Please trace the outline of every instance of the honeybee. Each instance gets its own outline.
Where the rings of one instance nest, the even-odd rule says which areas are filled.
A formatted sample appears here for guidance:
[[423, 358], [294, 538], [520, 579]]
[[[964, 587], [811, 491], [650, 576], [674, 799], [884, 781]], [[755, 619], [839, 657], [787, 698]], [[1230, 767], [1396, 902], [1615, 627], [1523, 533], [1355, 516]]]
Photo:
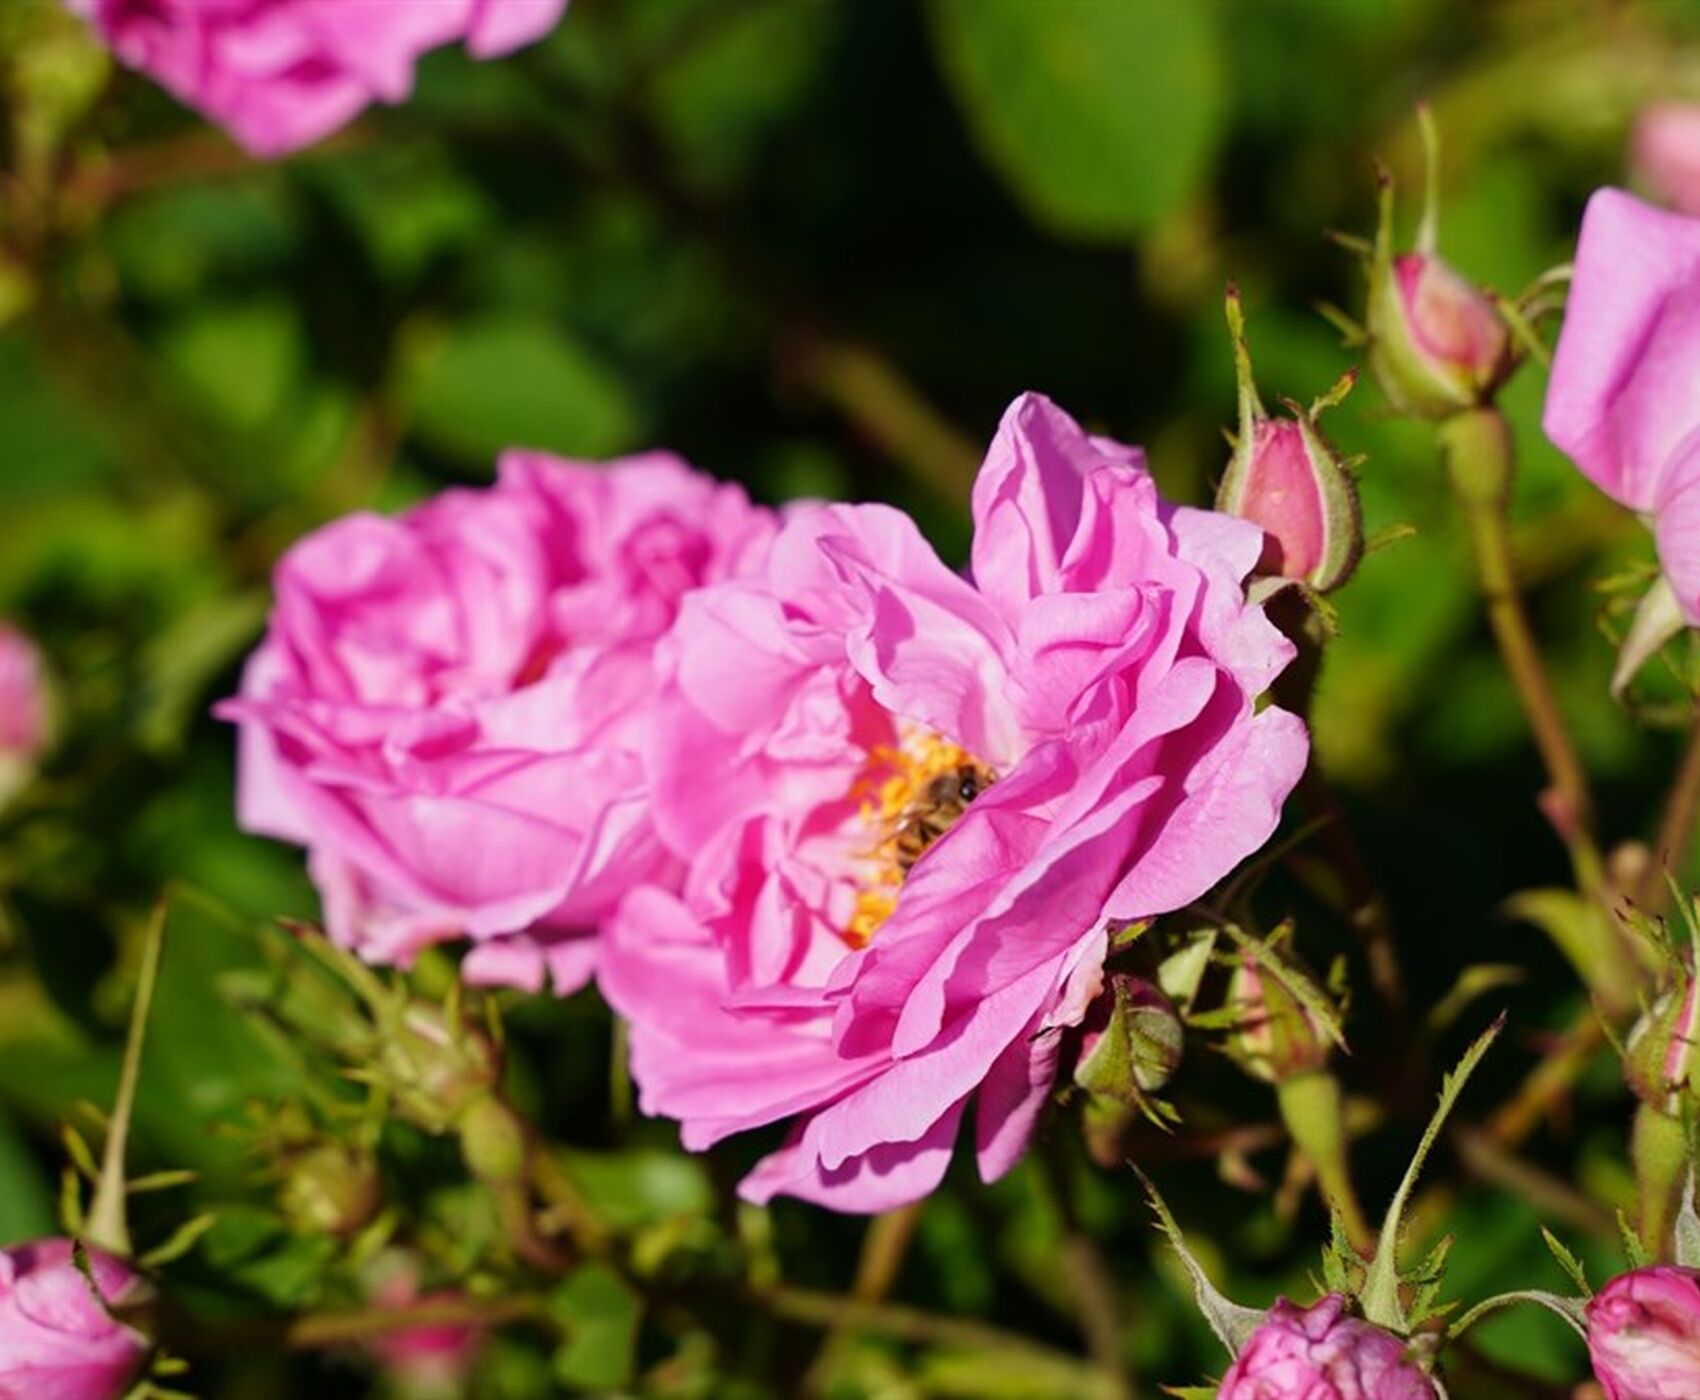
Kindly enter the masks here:
[[901, 812], [891, 839], [891, 846], [899, 871], [906, 875], [923, 854], [958, 821], [972, 802], [995, 781], [995, 775], [978, 763], [970, 761], [958, 764], [932, 777]]

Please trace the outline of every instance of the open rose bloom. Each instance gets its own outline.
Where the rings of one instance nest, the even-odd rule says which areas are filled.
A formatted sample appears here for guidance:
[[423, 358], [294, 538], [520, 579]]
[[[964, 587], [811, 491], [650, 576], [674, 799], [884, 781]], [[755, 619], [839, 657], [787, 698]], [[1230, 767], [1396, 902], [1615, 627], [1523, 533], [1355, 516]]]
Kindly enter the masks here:
[[1555, 354], [1544, 414], [1545, 432], [1605, 494], [1646, 518], [1655, 534], [1661, 566], [1683, 621], [1700, 626], [1700, 221], [1651, 207], [1616, 189], [1595, 193], [1585, 214], [1563, 329]]
[[1303, 1309], [1283, 1299], [1275, 1304], [1264, 1323], [1246, 1342], [1218, 1390], [1218, 1400], [1438, 1400], [1439, 1392], [1427, 1374], [1410, 1357], [1406, 1343], [1393, 1334], [1345, 1312], [1345, 1299], [1331, 1294]]
[[748, 571], [765, 555], [775, 524], [735, 486], [717, 484], [660, 453], [598, 468], [518, 451], [505, 456], [493, 489], [448, 491], [396, 519], [362, 513], [337, 521], [297, 544], [278, 565], [269, 633], [247, 667], [239, 696], [220, 711], [241, 726], [239, 814], [245, 828], [307, 847], [331, 936], [375, 963], [404, 964], [426, 944], [465, 936], [475, 943], [462, 969], [470, 980], [539, 988], [547, 973], [561, 992], [582, 984], [593, 970], [593, 929], [634, 883], [670, 877], [675, 865], [653, 835], [639, 746], [649, 732], [654, 648], [688, 590]]
[[1691, 1400], [1700, 1394], [1700, 1271], [1672, 1266], [1658, 1266], [1634, 1270], [1616, 1277], [1589, 1300], [1586, 1310], [1588, 1346], [1595, 1374], [1610, 1400]]
[[86, 1249], [87, 1274], [76, 1262], [70, 1240], [50, 1239], [0, 1250], [0, 1396], [50, 1400], [120, 1400], [137, 1376], [151, 1349], [144, 1336], [111, 1313], [140, 1300], [145, 1286], [133, 1267], [97, 1249]]
[[494, 58], [541, 38], [558, 22], [568, 0], [65, 0], [72, 10], [90, 21], [124, 65], [143, 71], [179, 98], [225, 128], [255, 156], [279, 156], [320, 139], [345, 124], [372, 102], [401, 102], [412, 92], [416, 62], [429, 50], [462, 40], [475, 58]]
[[1110, 930], [1193, 902], [1267, 840], [1308, 756], [1305, 731], [1295, 716], [1255, 705], [1291, 650], [1241, 588], [1264, 544], [1255, 525], [1162, 502], [1136, 449], [1089, 436], [1048, 400], [1029, 394], [1008, 410], [973, 492], [972, 582], [947, 569], [904, 515], [880, 506], [822, 507], [797, 514], [780, 534], [763, 573], [689, 596], [658, 660], [662, 677], [650, 754], [657, 829], [691, 864], [682, 894], [638, 890], [608, 927], [601, 983], [632, 1026], [633, 1065], [646, 1111], [679, 1118], [691, 1149], [763, 1124], [791, 1119], [790, 1139], [743, 1183], [751, 1200], [789, 1193], [846, 1210], [877, 1211], [924, 1195], [939, 1182], [971, 1102], [978, 1168], [992, 1180], [1018, 1160], [1054, 1082], [1063, 1029], [1078, 1024], [1099, 986]]

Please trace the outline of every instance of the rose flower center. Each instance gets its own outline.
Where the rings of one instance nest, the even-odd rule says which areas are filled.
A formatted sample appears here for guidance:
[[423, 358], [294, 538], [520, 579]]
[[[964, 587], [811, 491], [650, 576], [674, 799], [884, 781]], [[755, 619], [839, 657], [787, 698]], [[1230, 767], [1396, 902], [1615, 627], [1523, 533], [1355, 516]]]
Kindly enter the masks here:
[[867, 763], [851, 794], [861, 797], [861, 820], [875, 835], [876, 843], [867, 854], [873, 872], [857, 895], [855, 909], [843, 936], [853, 948], [865, 947], [895, 908], [900, 887], [913, 866], [962, 816], [970, 803], [997, 779], [995, 773], [965, 749], [933, 734], [895, 746], [877, 746], [869, 751]]

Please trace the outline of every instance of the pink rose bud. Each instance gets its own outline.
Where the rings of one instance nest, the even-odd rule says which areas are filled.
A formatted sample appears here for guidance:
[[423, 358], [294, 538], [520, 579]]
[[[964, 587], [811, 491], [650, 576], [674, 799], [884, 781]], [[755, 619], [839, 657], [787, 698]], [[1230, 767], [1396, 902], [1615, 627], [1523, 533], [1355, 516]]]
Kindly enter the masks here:
[[1316, 421], [1319, 411], [1339, 401], [1356, 377], [1347, 377], [1307, 412], [1293, 406], [1292, 416], [1276, 418], [1266, 414], [1254, 384], [1237, 289], [1229, 288], [1226, 311], [1233, 338], [1239, 390], [1239, 428], [1234, 452], [1217, 494], [1216, 509], [1251, 521], [1265, 531], [1266, 543], [1256, 572], [1303, 582], [1322, 592], [1341, 586], [1354, 571], [1363, 551], [1363, 527], [1356, 487], [1347, 466], [1322, 435]]
[[1630, 162], [1638, 183], [1662, 204], [1688, 215], [1700, 215], [1700, 104], [1670, 101], [1652, 104], [1641, 111], [1634, 125], [1631, 138]]
[[1490, 296], [1457, 273], [1438, 256], [1439, 140], [1427, 108], [1418, 107], [1427, 165], [1427, 202], [1412, 251], [1395, 255], [1392, 177], [1383, 175], [1377, 232], [1373, 244], [1363, 246], [1369, 281], [1363, 338], [1367, 340], [1369, 367], [1392, 405], [1403, 413], [1426, 418], [1444, 418], [1488, 402], [1515, 362], [1507, 323]]
[[1691, 1400], [1700, 1394], [1700, 1271], [1672, 1266], [1655, 1266], [1631, 1271], [1614, 1278], [1586, 1304], [1588, 1346], [1594, 1371], [1610, 1400]]
[[0, 1250], [0, 1395], [62, 1400], [118, 1400], [138, 1376], [151, 1349], [147, 1339], [113, 1312], [145, 1301], [147, 1285], [131, 1266], [114, 1256], [92, 1248], [85, 1249], [87, 1273], [77, 1262], [71, 1240], [49, 1239]]
[[1510, 367], [1510, 338], [1502, 317], [1486, 293], [1467, 281], [1433, 253], [1411, 252], [1373, 267], [1367, 315], [1370, 366], [1391, 402], [1400, 410], [1423, 417], [1443, 418], [1487, 401]]
[[1313, 1011], [1250, 952], [1245, 953], [1228, 984], [1228, 1004], [1235, 1014], [1235, 1030], [1229, 1049], [1242, 1068], [1255, 1077], [1275, 1084], [1324, 1067], [1330, 1054], [1330, 1032]]
[[1346, 1313], [1346, 1299], [1332, 1293], [1305, 1310], [1283, 1299], [1276, 1302], [1265, 1321], [1246, 1342], [1220, 1386], [1217, 1400], [1437, 1400], [1440, 1393], [1402, 1338]]
[[1677, 984], [1665, 991], [1641, 1017], [1632, 1030], [1625, 1045], [1625, 1079], [1640, 1100], [1673, 1117], [1680, 1114], [1683, 1094], [1693, 1092], [1700, 1073], [1700, 982], [1685, 974]]

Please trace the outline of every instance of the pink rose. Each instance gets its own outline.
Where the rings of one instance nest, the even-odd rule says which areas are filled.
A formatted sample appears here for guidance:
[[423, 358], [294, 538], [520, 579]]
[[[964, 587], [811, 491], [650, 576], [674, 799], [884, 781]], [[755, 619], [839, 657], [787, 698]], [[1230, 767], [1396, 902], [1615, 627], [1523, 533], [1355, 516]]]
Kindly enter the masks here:
[[1611, 1400], [1691, 1400], [1700, 1394], [1700, 1271], [1672, 1266], [1657, 1266], [1634, 1270], [1614, 1278], [1589, 1301], [1586, 1307], [1588, 1345], [1594, 1372]]
[[1700, 215], [1700, 104], [1670, 101], [1655, 103], [1642, 110], [1634, 124], [1631, 140], [1631, 164], [1641, 184], [1662, 203], [1688, 215]]
[[225, 128], [255, 156], [276, 157], [318, 140], [350, 121], [371, 102], [403, 102], [412, 89], [415, 64], [426, 51], [462, 39], [475, 58], [494, 58], [539, 39], [557, 23], [568, 0], [65, 0], [73, 11], [90, 21], [123, 64], [148, 74], [179, 98]]
[[21, 632], [0, 621], [0, 764], [9, 757], [26, 762], [33, 759], [46, 742], [48, 724], [40, 657], [32, 642]]
[[771, 514], [664, 454], [632, 458], [603, 469], [518, 451], [504, 457], [495, 488], [449, 491], [394, 519], [361, 513], [336, 522], [301, 541], [278, 564], [269, 634], [246, 668], [240, 696], [219, 711], [241, 725], [238, 812], [244, 828], [308, 847], [331, 935], [375, 963], [404, 964], [424, 945], [465, 936], [476, 942], [463, 970], [472, 979], [538, 988], [547, 972], [560, 992], [579, 986], [591, 975], [595, 944], [586, 936], [634, 883], [669, 877], [674, 865], [654, 837], [638, 744], [648, 732], [653, 646], [689, 589], [745, 572], [764, 554], [775, 528]]
[[1556, 351], [1544, 411], [1544, 431], [1596, 485], [1619, 503], [1649, 519], [1677, 607], [1689, 625], [1700, 625], [1700, 222], [1656, 209], [1616, 189], [1603, 189], [1591, 198], [1583, 222], [1569, 302]]
[[0, 806], [4, 806], [27, 782], [49, 737], [49, 716], [40, 656], [33, 644], [22, 632], [0, 621]]
[[749, 1199], [791, 1193], [845, 1210], [878, 1211], [930, 1192], [946, 1168], [964, 1111], [975, 1101], [978, 1166], [989, 1181], [1018, 1160], [1054, 1082], [1063, 1028], [1078, 1025], [1099, 987], [1109, 928], [1193, 902], [1268, 838], [1307, 757], [1303, 724], [1254, 702], [1290, 657], [1290, 646], [1245, 598], [1241, 582], [1260, 556], [1262, 533], [1244, 521], [1162, 503], [1136, 449], [1087, 435], [1048, 399], [1028, 394], [1010, 406], [974, 490], [973, 583], [944, 566], [905, 515], [881, 506], [821, 507], [794, 516], [777, 539], [764, 574], [692, 595], [660, 652], [661, 687], [650, 755], [658, 830], [691, 864], [682, 896], [639, 890], [607, 928], [602, 986], [632, 1025], [633, 1065], [646, 1111], [680, 1118], [690, 1149], [765, 1123], [794, 1119], [790, 1140], [743, 1183]]
[[[469, 1323], [436, 1323], [401, 1329], [378, 1336], [370, 1344], [371, 1353], [390, 1375], [400, 1394], [419, 1397], [464, 1395], [468, 1378], [484, 1342], [483, 1329]], [[370, 1297], [380, 1308], [393, 1309], [437, 1303], [453, 1304], [463, 1297], [452, 1289], [421, 1294], [417, 1261], [398, 1254], [381, 1256], [374, 1271], [379, 1277]]]
[[118, 1400], [136, 1379], [151, 1349], [145, 1337], [108, 1311], [140, 1302], [146, 1291], [142, 1279], [126, 1262], [96, 1249], [85, 1249], [89, 1274], [78, 1267], [70, 1240], [50, 1239], [0, 1250], [0, 1396], [49, 1397], [58, 1400]]
[[1332, 1293], [1305, 1310], [1281, 1298], [1271, 1309], [1266, 1320], [1247, 1341], [1218, 1389], [1218, 1400], [1437, 1400], [1440, 1393], [1428, 1375], [1409, 1357], [1406, 1343], [1391, 1333], [1345, 1313], [1345, 1299]]

